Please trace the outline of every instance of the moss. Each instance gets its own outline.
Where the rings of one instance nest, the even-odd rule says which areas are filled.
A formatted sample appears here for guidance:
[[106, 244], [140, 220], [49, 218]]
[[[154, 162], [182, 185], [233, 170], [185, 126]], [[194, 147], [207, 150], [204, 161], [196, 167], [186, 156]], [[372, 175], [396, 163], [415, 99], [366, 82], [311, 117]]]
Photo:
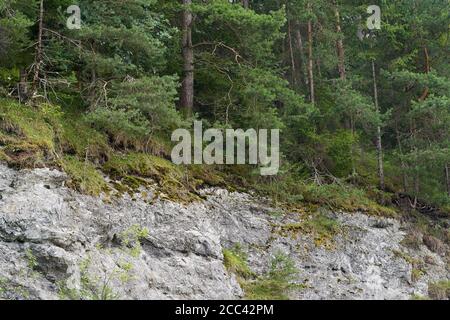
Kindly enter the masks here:
[[80, 192], [90, 195], [97, 196], [104, 192], [108, 193], [110, 190], [110, 188], [99, 171], [95, 167], [93, 164], [88, 161], [80, 161], [77, 157], [73, 156], [65, 156], [60, 163], [65, 172], [69, 175], [70, 179], [68, 183], [69, 186], [72, 187]]
[[158, 172], [152, 156], [141, 153], [131, 153], [121, 154], [119, 153], [113, 154], [111, 158], [104, 164], [103, 169], [108, 172], [114, 175], [120, 176], [120, 177], [128, 175], [136, 175], [146, 177], [151, 177], [156, 176]]
[[220, 172], [214, 169], [214, 167], [201, 165], [189, 165], [188, 167], [189, 173], [192, 177], [197, 180], [196, 184], [199, 185], [218, 186], [225, 187], [227, 185], [223, 176]]
[[371, 199], [370, 199], [365, 190], [354, 187], [346, 184], [333, 183], [323, 185], [307, 184], [303, 186], [303, 192], [304, 200], [308, 202], [315, 203], [334, 209], [339, 209], [350, 212], [361, 211], [372, 215], [392, 217], [396, 216], [397, 214], [395, 210], [391, 208], [383, 206]]
[[[261, 196], [267, 196], [273, 200], [275, 206], [279, 206], [284, 207], [290, 210], [307, 206], [326, 207], [335, 210], [341, 210], [349, 212], [354, 212], [361, 211], [372, 215], [392, 217], [399, 216], [394, 208], [383, 205], [378, 202], [379, 198], [379, 193], [374, 194], [370, 189], [363, 187], [357, 187], [342, 180], [336, 179], [333, 182], [320, 184], [303, 182], [309, 176], [297, 176], [293, 173], [288, 172], [284, 175], [275, 179], [266, 179], [259, 176], [252, 175], [248, 168], [239, 172], [241, 179], [245, 181], [242, 185], [247, 189], [251, 189], [256, 190]], [[227, 174], [233, 176], [237, 174], [233, 169], [229, 169]], [[389, 199], [389, 194], [384, 194], [384, 200]], [[235, 183], [239, 183], [239, 179], [234, 179]]]
[[84, 119], [84, 118], [73, 112], [69, 112], [64, 114], [61, 121], [62, 126], [61, 139], [61, 145], [62, 149], [65, 153], [74, 154], [82, 158], [86, 158], [96, 162], [103, 162], [107, 160], [111, 152], [111, 148], [108, 143], [108, 139], [106, 135], [97, 131], [89, 126], [89, 125]]
[[0, 99], [0, 145], [3, 146], [2, 151], [2, 159], [7, 161], [11, 166], [20, 167], [29, 167], [42, 166], [48, 161], [56, 158], [55, 140], [57, 133], [57, 129], [52, 126], [58, 122], [58, 107], [46, 104], [38, 108], [23, 105], [13, 101], [4, 99]]
[[314, 214], [308, 219], [304, 221], [297, 223], [292, 223], [281, 226], [281, 231], [280, 229], [282, 235], [290, 234], [295, 236], [299, 233], [312, 234], [314, 237], [314, 243], [318, 246], [332, 247], [332, 241], [335, 236], [341, 231], [341, 227], [338, 221], [328, 217], [324, 214], [319, 212], [319, 213]]
[[398, 250], [394, 250], [392, 251], [394, 255], [404, 260], [408, 263], [414, 266], [418, 265], [420, 262], [419, 260], [414, 258], [406, 253]]
[[26, 288], [21, 285], [16, 283], [11, 280], [4, 278], [0, 278], [0, 300], [7, 299], [25, 299], [25, 300], [29, 299], [30, 294], [29, 289]]
[[414, 282], [416, 282], [425, 275], [425, 272], [422, 270], [417, 268], [413, 268], [411, 272], [411, 280]]
[[330, 235], [333, 236], [338, 233], [338, 232], [340, 228], [339, 222], [321, 213], [318, 214], [313, 216], [312, 219], [307, 220], [305, 223], [306, 228], [322, 236]]
[[169, 161], [158, 157], [142, 153], [132, 152], [123, 154], [115, 153], [111, 157], [103, 166], [103, 170], [115, 178], [120, 180], [133, 190], [137, 190], [142, 185], [148, 185], [149, 181], [145, 178], [150, 178], [158, 184], [160, 195], [166, 199], [187, 202], [199, 199], [196, 192], [196, 188], [197, 184], [191, 180], [188, 172], [186, 168], [175, 165]]
[[[19, 136], [23, 136], [25, 138], [31, 143], [37, 146], [51, 150], [54, 150], [54, 144], [55, 132], [50, 122], [56, 120], [52, 117], [48, 116], [48, 111], [43, 111], [43, 109], [35, 109], [31, 107], [16, 103], [8, 103], [4, 104], [0, 101], [1, 109], [1, 113], [2, 129], [7, 132], [14, 133]], [[45, 110], [49, 109], [48, 105]]]
[[416, 294], [415, 294], [413, 295], [412, 295], [410, 299], [413, 300], [431, 300], [428, 297]]

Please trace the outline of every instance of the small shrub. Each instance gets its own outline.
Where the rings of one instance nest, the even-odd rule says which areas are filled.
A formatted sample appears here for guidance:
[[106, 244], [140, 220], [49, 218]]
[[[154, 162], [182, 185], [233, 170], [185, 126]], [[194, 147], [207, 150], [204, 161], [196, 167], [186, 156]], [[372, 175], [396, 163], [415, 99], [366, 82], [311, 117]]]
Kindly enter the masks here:
[[255, 280], [244, 283], [243, 287], [246, 294], [246, 298], [252, 300], [285, 300], [289, 299], [287, 293], [296, 286], [292, 283], [298, 271], [295, 267], [293, 261], [283, 254], [279, 253], [278, 252], [272, 260], [270, 269], [268, 273], [260, 277]]
[[227, 270], [235, 274], [239, 277], [246, 279], [252, 276], [253, 274], [247, 264], [247, 257], [240, 246], [236, 244], [236, 246], [230, 249], [224, 249], [223, 251], [224, 261], [224, 265]]
[[28, 266], [31, 270], [35, 270], [38, 265], [37, 259], [36, 258], [31, 250], [32, 249], [28, 249], [24, 251], [27, 259]]
[[430, 283], [428, 287], [428, 294], [431, 299], [436, 300], [446, 300], [450, 299], [450, 281], [448, 280], [443, 280], [438, 282]]
[[412, 282], [417, 282], [421, 277], [425, 275], [425, 273], [422, 269], [414, 268], [413, 268], [411, 272], [411, 278]]
[[140, 241], [145, 238], [148, 237], [149, 231], [146, 227], [142, 227], [138, 225], [134, 225], [119, 234], [119, 238], [124, 249], [129, 250], [130, 255], [134, 257], [138, 257], [142, 249]]
[[103, 280], [93, 276], [89, 273], [89, 268], [92, 260], [88, 258], [81, 261], [79, 266], [80, 270], [80, 289], [69, 288], [64, 282], [57, 283], [59, 288], [58, 293], [60, 299], [67, 300], [117, 300], [119, 297], [109, 285], [110, 282], [115, 275], [114, 271], [104, 275]]

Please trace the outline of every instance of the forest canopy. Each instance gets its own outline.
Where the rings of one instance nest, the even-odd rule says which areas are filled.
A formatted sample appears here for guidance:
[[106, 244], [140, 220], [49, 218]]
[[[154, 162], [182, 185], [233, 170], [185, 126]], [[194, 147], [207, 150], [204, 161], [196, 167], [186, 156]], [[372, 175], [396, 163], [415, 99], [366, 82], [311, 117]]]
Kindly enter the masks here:
[[[293, 198], [323, 197], [337, 185], [363, 192], [379, 203], [384, 203], [389, 195], [400, 192], [443, 208], [450, 208], [450, 5], [448, 0], [276, 0], [171, 0], [78, 1], [66, 0], [0, 0], [0, 158], [18, 166], [33, 166], [67, 157], [65, 164], [88, 160], [95, 170], [108, 171], [106, 165], [120, 153], [129, 155], [144, 154], [165, 158], [170, 154], [170, 134], [177, 128], [192, 129], [195, 119], [202, 120], [205, 126], [220, 128], [281, 129], [281, 170], [277, 177], [259, 178], [253, 165], [235, 169], [215, 167], [222, 174], [254, 182], [262, 189]], [[21, 127], [19, 118], [34, 118], [39, 114], [54, 132], [47, 135], [45, 129]], [[70, 28], [66, 22], [74, 15], [66, 10], [75, 3], [80, 9], [80, 28]], [[379, 28], [370, 28], [374, 13], [367, 9], [372, 5], [380, 7]], [[21, 135], [29, 138], [26, 145], [17, 139]], [[320, 189], [311, 192], [311, 184]]]

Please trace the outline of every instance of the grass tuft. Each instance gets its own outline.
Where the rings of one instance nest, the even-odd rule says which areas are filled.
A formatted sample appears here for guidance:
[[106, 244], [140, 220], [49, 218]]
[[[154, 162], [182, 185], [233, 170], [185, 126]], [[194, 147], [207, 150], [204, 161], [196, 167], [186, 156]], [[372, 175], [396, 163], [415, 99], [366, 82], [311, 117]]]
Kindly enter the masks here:
[[108, 193], [110, 190], [110, 188], [99, 171], [95, 167], [93, 164], [88, 161], [80, 161], [77, 157], [73, 156], [66, 156], [61, 160], [61, 165], [65, 172], [69, 175], [70, 179], [67, 185], [83, 193], [94, 196], [99, 196], [102, 192]]

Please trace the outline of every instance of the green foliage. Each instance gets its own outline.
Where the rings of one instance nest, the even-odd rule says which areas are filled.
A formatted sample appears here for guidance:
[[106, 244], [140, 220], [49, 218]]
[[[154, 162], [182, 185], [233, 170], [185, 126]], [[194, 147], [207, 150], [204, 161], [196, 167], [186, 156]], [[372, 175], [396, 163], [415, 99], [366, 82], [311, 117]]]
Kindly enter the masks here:
[[87, 116], [86, 120], [99, 130], [107, 133], [113, 140], [116, 145], [127, 147], [131, 146], [132, 147], [138, 148], [139, 144], [135, 141], [139, 141], [150, 133], [149, 123], [138, 110], [130, 110], [111, 108], [98, 108]]
[[[447, 209], [450, 205], [444, 168], [450, 163], [449, 135], [450, 73], [448, 27], [448, 0], [435, 0], [432, 6], [421, 0], [412, 7], [408, 0], [378, 3], [383, 8], [382, 28], [361, 39], [355, 36], [358, 27], [365, 29], [367, 3], [344, 0], [331, 4], [325, 0], [250, 1], [250, 8], [244, 8], [239, 1], [196, 1], [187, 9], [178, 2], [163, 2], [154, 0], [100, 1], [79, 0], [83, 24], [80, 30], [67, 29], [64, 8], [73, 3], [68, 0], [45, 0], [41, 58], [37, 56], [39, 1], [3, 0], [0, 4], [0, 95], [17, 97], [19, 81], [41, 100], [33, 97], [26, 106], [0, 99], [0, 159], [18, 167], [32, 167], [52, 164], [61, 159], [73, 176], [81, 177], [84, 164], [95, 178], [75, 178], [73, 186], [96, 195], [103, 188], [96, 170], [100, 168], [135, 190], [152, 179], [160, 184], [164, 193], [175, 199], [193, 199], [197, 187], [203, 184], [225, 185], [231, 188], [252, 188], [273, 197], [276, 204], [324, 206], [351, 211], [360, 210], [376, 214], [395, 215], [391, 209], [381, 206], [390, 195], [379, 188], [375, 142], [379, 126], [382, 139], [386, 186], [390, 192], [401, 191]], [[177, 128], [189, 128], [191, 119], [183, 118], [177, 98], [187, 70], [183, 60], [181, 10], [190, 9], [196, 18], [191, 27], [195, 85], [193, 110], [196, 117], [218, 128], [281, 128], [282, 167], [279, 176], [270, 178], [255, 177], [252, 167], [221, 168], [173, 167], [145, 155], [170, 156], [170, 133]], [[345, 78], [339, 71], [336, 49], [343, 39]], [[376, 84], [379, 111], [375, 109], [374, 84]], [[311, 83], [315, 89], [315, 102], [311, 101]], [[75, 101], [73, 108], [67, 106], [69, 100]], [[337, 12], [341, 18], [337, 29]], [[314, 79], [309, 79], [309, 66]]]
[[319, 138], [322, 142], [324, 146], [326, 155], [326, 161], [330, 161], [326, 165], [333, 174], [338, 177], [346, 177], [352, 174], [353, 164], [355, 156], [353, 155], [354, 147], [357, 143], [358, 139], [355, 135], [348, 131], [339, 131], [331, 135], [325, 135]]
[[305, 222], [305, 227], [312, 230], [320, 237], [334, 236], [339, 232], [340, 228], [339, 222], [321, 213], [315, 215], [310, 219]]
[[396, 212], [391, 208], [380, 205], [373, 200], [370, 199], [364, 190], [347, 184], [337, 183], [330, 184], [321, 185], [311, 184], [304, 185], [304, 191], [303, 193], [305, 201], [328, 206], [331, 208], [341, 209], [352, 212], [357, 211], [361, 211], [376, 215], [395, 216]]
[[38, 265], [37, 259], [36, 258], [30, 248], [25, 251], [26, 259], [27, 257], [28, 266], [31, 270], [35, 270], [35, 269]]
[[80, 272], [80, 284], [79, 288], [72, 288], [67, 286], [64, 282], [60, 282], [58, 295], [61, 300], [115, 300], [119, 299], [119, 295], [108, 285], [116, 273], [112, 272], [101, 279], [95, 276], [90, 273], [91, 260], [89, 257], [80, 262], [79, 266]]
[[289, 299], [287, 293], [296, 287], [292, 282], [298, 272], [292, 260], [282, 253], [277, 253], [272, 259], [269, 271], [264, 275], [258, 278], [254, 281], [250, 281], [244, 284], [243, 287], [246, 294], [246, 299], [255, 300], [285, 300]]
[[141, 246], [141, 239], [148, 237], [149, 231], [146, 227], [142, 227], [138, 225], [134, 225], [129, 228], [123, 231], [119, 236], [122, 246], [128, 250], [131, 256], [136, 258], [140, 255], [142, 247]]
[[300, 233], [313, 235], [315, 246], [322, 246], [326, 247], [331, 248], [333, 244], [334, 237], [341, 232], [341, 227], [338, 221], [329, 217], [325, 214], [319, 211], [319, 212], [313, 214], [307, 219], [301, 222], [297, 223], [291, 223], [281, 226], [281, 235], [289, 234], [295, 237]]
[[96, 168], [93, 164], [88, 161], [83, 161], [79, 159], [75, 156], [65, 156], [61, 161], [61, 165], [65, 172], [69, 175], [70, 179], [68, 182], [68, 185], [81, 192], [90, 195], [97, 196], [104, 192], [108, 193], [110, 190], [110, 188], [100, 172]]
[[54, 142], [56, 135], [55, 131], [51, 125], [58, 122], [58, 114], [57, 107], [44, 104], [41, 108], [33, 109], [10, 100], [0, 99], [0, 145], [3, 145], [3, 157], [10, 165], [19, 167], [42, 166], [47, 159], [53, 159], [55, 155], [55, 144]]
[[24, 52], [28, 52], [28, 48], [31, 44], [29, 29], [33, 24], [34, 16], [30, 14], [36, 7], [37, 1], [15, 0], [2, 0], [0, 3], [0, 67], [14, 67], [18, 65], [22, 66], [28, 59]]
[[145, 77], [138, 79], [129, 79], [124, 82], [116, 84], [112, 90], [114, 97], [108, 100], [108, 106], [99, 107], [89, 114], [87, 118], [95, 127], [108, 133], [116, 144], [126, 146], [133, 146], [138, 149], [147, 143], [151, 135], [171, 134], [169, 133], [175, 129], [186, 125], [175, 108], [175, 103], [177, 92], [176, 77]]
[[416, 282], [426, 274], [422, 269], [414, 268], [413, 268], [411, 272], [411, 280], [414, 282]]
[[227, 271], [236, 275], [237, 279], [244, 291], [246, 299], [255, 300], [288, 300], [287, 292], [297, 287], [291, 283], [295, 280], [295, 277], [298, 272], [292, 260], [284, 254], [278, 253], [272, 258], [268, 272], [259, 276], [254, 273], [249, 267], [247, 261], [247, 256], [240, 245], [236, 244], [232, 249], [223, 249], [224, 261], [224, 265]]
[[81, 158], [88, 159], [95, 162], [101, 161], [108, 158], [112, 150], [106, 135], [98, 131], [91, 127], [84, 117], [80, 117], [75, 111], [65, 111], [61, 120], [62, 131], [60, 141], [62, 150], [66, 153], [75, 155]]
[[248, 266], [247, 261], [247, 256], [239, 245], [235, 245], [235, 247], [228, 249], [223, 250], [224, 261], [224, 265], [227, 271], [235, 274], [242, 279], [246, 279], [252, 277], [253, 273]]
[[159, 186], [160, 195], [168, 199], [188, 202], [198, 199], [196, 190], [197, 186], [206, 182], [217, 183], [221, 183], [220, 178], [213, 173], [208, 174], [207, 170], [197, 170], [190, 172], [187, 168], [183, 168], [175, 165], [171, 162], [162, 158], [143, 153], [132, 152], [125, 154], [117, 153], [113, 154], [107, 162], [103, 166], [104, 171], [119, 180], [130, 188], [133, 193], [141, 187], [156, 182]]

